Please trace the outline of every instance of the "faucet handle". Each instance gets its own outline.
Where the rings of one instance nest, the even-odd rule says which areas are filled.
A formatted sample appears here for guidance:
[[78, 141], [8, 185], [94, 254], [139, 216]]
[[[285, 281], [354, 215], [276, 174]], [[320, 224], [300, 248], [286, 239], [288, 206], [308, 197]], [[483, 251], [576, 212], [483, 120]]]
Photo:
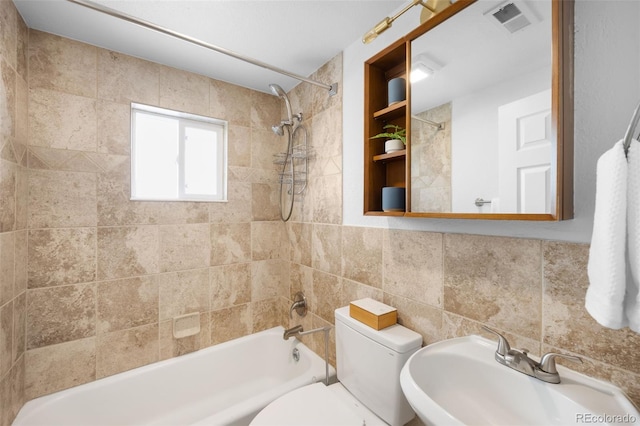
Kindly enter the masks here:
[[483, 325], [482, 328], [483, 329], [497, 336], [499, 340], [498, 343], [498, 347], [496, 351], [496, 353], [502, 356], [506, 356], [511, 349], [509, 344], [507, 340], [504, 336], [497, 332]]
[[556, 365], [555, 358], [561, 358], [569, 360], [575, 362], [583, 363], [582, 358], [577, 356], [568, 355], [556, 353], [548, 353], [543, 355], [541, 359], [539, 365], [539, 369], [547, 373], [557, 374], [557, 370]]

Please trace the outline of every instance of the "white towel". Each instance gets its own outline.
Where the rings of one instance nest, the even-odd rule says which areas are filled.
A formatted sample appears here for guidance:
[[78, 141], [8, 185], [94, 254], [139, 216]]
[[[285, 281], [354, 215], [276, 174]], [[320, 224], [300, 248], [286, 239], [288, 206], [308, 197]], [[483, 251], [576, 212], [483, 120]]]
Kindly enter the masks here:
[[629, 267], [631, 274], [627, 279], [627, 283], [625, 301], [625, 315], [627, 319], [629, 328], [636, 332], [640, 333], [640, 231], [640, 144], [637, 140], [633, 140], [628, 151], [627, 219], [628, 245], [628, 253]]
[[597, 162], [596, 200], [593, 231], [588, 264], [588, 275], [590, 283], [586, 296], [585, 307], [594, 319], [603, 326], [615, 329], [623, 328], [627, 323], [624, 310], [626, 287], [626, 267], [625, 254], [626, 250], [627, 182], [628, 168], [622, 141], [618, 141], [610, 151], [606, 151]]

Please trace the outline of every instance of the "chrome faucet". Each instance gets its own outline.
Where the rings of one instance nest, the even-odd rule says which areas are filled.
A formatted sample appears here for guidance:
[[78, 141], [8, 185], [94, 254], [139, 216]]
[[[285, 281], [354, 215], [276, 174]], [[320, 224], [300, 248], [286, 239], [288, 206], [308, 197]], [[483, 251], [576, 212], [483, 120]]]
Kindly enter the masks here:
[[498, 337], [498, 347], [495, 353], [495, 360], [499, 363], [520, 372], [536, 378], [545, 382], [556, 384], [560, 383], [560, 377], [556, 367], [555, 358], [564, 358], [576, 362], [583, 363], [580, 357], [555, 353], [548, 353], [542, 356], [540, 363], [528, 357], [528, 350], [523, 350], [511, 349], [510, 345], [505, 337], [499, 333], [485, 326], [481, 326], [484, 330], [490, 332]]
[[303, 332], [303, 327], [302, 325], [298, 325], [296, 326], [285, 330], [283, 336], [283, 340], [287, 340], [291, 337], [295, 336], [302, 332]]
[[329, 333], [333, 326], [320, 327], [312, 330], [304, 331], [302, 325], [298, 325], [284, 331], [283, 337], [286, 341], [291, 337], [296, 336], [302, 336], [318, 332], [324, 332], [325, 350], [325, 385], [329, 386], [329, 354], [328, 350], [329, 340]]

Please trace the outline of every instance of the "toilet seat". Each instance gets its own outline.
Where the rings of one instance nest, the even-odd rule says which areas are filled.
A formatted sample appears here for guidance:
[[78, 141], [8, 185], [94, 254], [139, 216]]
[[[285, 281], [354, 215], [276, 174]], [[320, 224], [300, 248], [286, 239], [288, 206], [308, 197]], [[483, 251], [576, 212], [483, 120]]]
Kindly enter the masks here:
[[361, 425], [374, 426], [387, 424], [362, 404], [339, 383], [327, 386], [322, 383], [314, 383], [294, 390], [276, 399], [263, 409], [253, 420], [249, 425], [258, 426], [274, 425], [283, 426], [292, 426]]

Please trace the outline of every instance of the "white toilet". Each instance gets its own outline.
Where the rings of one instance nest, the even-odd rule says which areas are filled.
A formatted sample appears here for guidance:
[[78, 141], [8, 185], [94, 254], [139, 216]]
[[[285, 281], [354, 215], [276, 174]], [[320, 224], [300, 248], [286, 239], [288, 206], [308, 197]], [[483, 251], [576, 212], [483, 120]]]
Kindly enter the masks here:
[[329, 386], [317, 383], [294, 390], [272, 402], [255, 417], [251, 425], [307, 426], [350, 425], [362, 426], [383, 425], [403, 425], [410, 421], [415, 415], [402, 392], [399, 379], [401, 369], [409, 357], [421, 347], [422, 339], [419, 334], [397, 324], [378, 331], [350, 317], [348, 306], [335, 310], [337, 373], [339, 382]]

